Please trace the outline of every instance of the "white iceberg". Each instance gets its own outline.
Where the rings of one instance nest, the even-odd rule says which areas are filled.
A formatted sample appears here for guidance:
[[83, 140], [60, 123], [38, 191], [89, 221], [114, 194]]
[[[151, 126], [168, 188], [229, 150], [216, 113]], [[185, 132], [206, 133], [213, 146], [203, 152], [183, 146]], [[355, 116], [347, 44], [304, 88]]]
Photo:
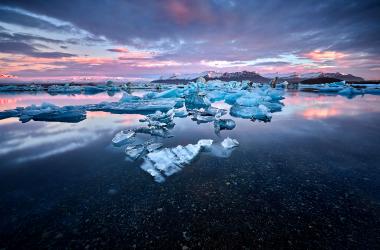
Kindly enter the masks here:
[[233, 148], [239, 146], [239, 142], [235, 139], [232, 139], [228, 137], [224, 139], [221, 143], [221, 146], [222, 144], [223, 148], [228, 149]]
[[200, 153], [202, 149], [205, 149], [211, 146], [213, 141], [211, 140], [199, 140], [197, 144], [189, 144], [185, 146], [180, 145], [174, 148], [166, 148], [148, 153], [144, 158], [144, 162], [141, 166], [142, 169], [150, 174], [157, 182], [161, 182], [165, 180], [165, 176], [169, 176], [181, 170], [184, 166], [188, 164]]
[[235, 128], [236, 124], [234, 120], [230, 119], [218, 119], [214, 121], [214, 125], [215, 131], [217, 134], [221, 131], [219, 130], [231, 130]]
[[128, 157], [133, 160], [135, 160], [141, 156], [144, 152], [146, 150], [145, 146], [140, 144], [141, 145], [131, 145], [126, 147], [125, 152]]
[[121, 131], [116, 134], [112, 140], [113, 145], [117, 146], [121, 146], [125, 144], [133, 141], [133, 137], [134, 137], [136, 133], [134, 131], [130, 130], [126, 132], [122, 131]]
[[231, 115], [237, 117], [249, 119], [255, 119], [264, 121], [268, 121], [270, 120], [272, 116], [267, 107], [261, 104], [258, 106], [251, 107], [236, 105], [236, 104], [231, 107], [230, 112]]

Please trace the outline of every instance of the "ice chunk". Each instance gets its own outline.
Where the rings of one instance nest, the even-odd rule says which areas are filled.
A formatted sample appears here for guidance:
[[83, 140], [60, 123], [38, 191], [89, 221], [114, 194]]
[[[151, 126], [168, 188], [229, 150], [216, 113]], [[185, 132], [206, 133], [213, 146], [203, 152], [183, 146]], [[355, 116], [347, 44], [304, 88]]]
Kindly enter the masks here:
[[83, 106], [67, 106], [59, 107], [48, 103], [44, 103], [40, 106], [36, 105], [32, 105], [24, 108], [17, 108], [13, 110], [8, 110], [0, 113], [0, 119], [12, 117], [20, 117], [20, 121], [25, 122], [30, 120], [41, 121], [49, 121], [72, 122], [78, 122], [84, 120], [86, 117], [86, 112]]
[[141, 156], [144, 152], [145, 150], [145, 146], [140, 144], [139, 145], [135, 145], [127, 146], [125, 150], [126, 155], [130, 158], [130, 159], [135, 160]]
[[64, 84], [66, 85], [53, 85], [48, 87], [47, 91], [51, 94], [69, 93], [73, 94], [76, 93], [81, 93], [82, 89], [80, 86], [71, 86], [68, 84]]
[[236, 147], [240, 144], [239, 143], [236, 139], [232, 139], [228, 137], [224, 139], [221, 144], [225, 149], [229, 149], [235, 147]]
[[175, 88], [173, 88], [168, 90], [160, 92], [151, 92], [147, 93], [144, 97], [145, 99], [162, 98], [176, 98], [181, 96], [182, 94], [182, 90]]
[[208, 93], [207, 94], [208, 99], [212, 102], [220, 101], [224, 99], [226, 95], [227, 94], [223, 91], [217, 90], [213, 91], [212, 91]]
[[236, 124], [234, 120], [230, 119], [217, 119], [219, 120], [215, 120], [214, 123], [215, 132], [218, 134], [220, 130], [231, 130], [235, 128]]
[[148, 152], [152, 152], [162, 147], [163, 145], [163, 143], [150, 143], [152, 144], [148, 144], [146, 147], [146, 148]]
[[279, 103], [275, 102], [271, 102], [263, 101], [265, 102], [261, 102], [261, 104], [267, 107], [270, 111], [271, 112], [277, 112], [282, 110], [283, 105]]
[[185, 146], [180, 145], [174, 148], [166, 148], [148, 153], [144, 158], [144, 162], [141, 166], [142, 169], [147, 172], [154, 177], [155, 181], [160, 182], [165, 180], [165, 176], [169, 176], [181, 170], [184, 166], [188, 164], [200, 153], [202, 149], [210, 147], [212, 144], [212, 140], [199, 140], [197, 144], [189, 144]]
[[200, 148], [207, 148], [211, 147], [211, 146], [213, 142], [213, 140], [209, 139], [203, 139], [199, 140], [197, 144], [200, 146], [202, 147]]
[[205, 95], [201, 93], [197, 93], [185, 97], [185, 104], [188, 109], [202, 108], [206, 108], [212, 105], [211, 104], [211, 103]]
[[138, 127], [140, 128], [136, 128], [132, 130], [136, 133], [149, 134], [153, 136], [166, 137], [170, 137], [170, 135], [168, 135], [168, 130], [166, 128], [162, 127], [156, 128], [158, 127]]
[[363, 90], [359, 90], [352, 87], [347, 87], [337, 93], [340, 95], [341, 95], [349, 97], [351, 96], [363, 94]]
[[176, 117], [183, 118], [188, 116], [188, 112], [185, 110], [175, 110], [174, 112], [174, 116]]
[[136, 133], [134, 131], [130, 130], [126, 131], [128, 132], [121, 131], [116, 134], [112, 140], [113, 145], [118, 146], [120, 146], [133, 141], [133, 137], [134, 137]]
[[94, 94], [106, 91], [106, 87], [100, 86], [93, 86], [89, 85], [87, 86], [83, 86], [83, 90], [85, 94]]
[[178, 101], [171, 99], [153, 99], [151, 100], [139, 100], [132, 102], [104, 102], [99, 104], [91, 105], [86, 105], [86, 109], [90, 111], [104, 111], [112, 113], [136, 113], [153, 112], [158, 110], [163, 111], [167, 111], [175, 107]]
[[235, 92], [237, 93], [232, 93], [226, 94], [225, 98], [225, 102], [231, 105], [233, 105], [236, 101], [239, 98], [245, 93], [243, 92]]
[[268, 121], [272, 118], [271, 114], [266, 106], [260, 104], [258, 107], [249, 107], [237, 105], [236, 104], [232, 106], [230, 110], [230, 114], [233, 116], [238, 117], [249, 119], [255, 119], [264, 121]]
[[200, 77], [196, 80], [196, 84], [197, 83], [205, 84], [206, 82], [205, 78], [204, 77]]
[[122, 98], [118, 101], [121, 102], [130, 102], [137, 101], [141, 99], [140, 97], [131, 95], [127, 93], [123, 93], [123, 94]]
[[220, 117], [226, 114], [228, 112], [224, 109], [221, 109], [214, 107], [211, 106], [209, 107], [205, 110], [199, 113], [202, 115], [209, 115], [213, 116]]

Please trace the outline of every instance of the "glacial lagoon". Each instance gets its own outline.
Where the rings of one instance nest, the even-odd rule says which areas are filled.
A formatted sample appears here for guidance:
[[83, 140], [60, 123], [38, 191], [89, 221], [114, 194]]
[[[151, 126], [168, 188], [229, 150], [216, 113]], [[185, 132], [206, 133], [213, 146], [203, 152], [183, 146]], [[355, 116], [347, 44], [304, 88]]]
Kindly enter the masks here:
[[[0, 93], [0, 111], [51, 104], [57, 107], [71, 106], [83, 108], [86, 117], [74, 121], [37, 119], [20, 114], [0, 120], [0, 229], [1, 247], [12, 248], [61, 248], [167, 248], [183, 249], [194, 248], [326, 248], [338, 248], [373, 249], [380, 245], [380, 167], [380, 96], [369, 94], [347, 96], [328, 93], [303, 92], [296, 90], [276, 90], [282, 98], [273, 102], [280, 105], [263, 108], [268, 116], [249, 119], [243, 115], [247, 108], [232, 110], [237, 101], [241, 107], [253, 107], [250, 94], [231, 103], [218, 93], [197, 95], [196, 100], [185, 98], [180, 106], [174, 107], [169, 120], [162, 120], [169, 108], [160, 113], [139, 111], [115, 112], [115, 104], [105, 107], [104, 103], [117, 103], [145, 97], [155, 98], [166, 91], [133, 90], [128, 93], [121, 92], [113, 93], [54, 95], [43, 92]], [[133, 131], [133, 141], [127, 140], [119, 144], [114, 137], [121, 131]], [[164, 127], [164, 136], [144, 131], [138, 129], [151, 125]], [[196, 106], [204, 96], [214, 100], [209, 103], [213, 108]], [[233, 126], [217, 127], [221, 120], [235, 122]], [[132, 158], [125, 153], [128, 147], [135, 150]], [[236, 141], [236, 145], [226, 138]]]

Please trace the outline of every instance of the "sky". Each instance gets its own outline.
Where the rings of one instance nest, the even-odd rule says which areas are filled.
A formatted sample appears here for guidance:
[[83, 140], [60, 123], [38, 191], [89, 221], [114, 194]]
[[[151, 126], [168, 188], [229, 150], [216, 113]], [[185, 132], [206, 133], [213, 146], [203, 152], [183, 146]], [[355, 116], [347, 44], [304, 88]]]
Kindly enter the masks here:
[[72, 1], [50, 0], [0, 0], [0, 81], [68, 81], [139, 80], [153, 79], [174, 74], [194, 73], [212, 70], [218, 72], [255, 71], [263, 75], [272, 74], [323, 72], [334, 72], [349, 73], [369, 79], [380, 79], [380, 0], [347, 1], [343, 0], [316, 1], [270, 0], [265, 1], [245, 0], [112, 0], [80, 0]]

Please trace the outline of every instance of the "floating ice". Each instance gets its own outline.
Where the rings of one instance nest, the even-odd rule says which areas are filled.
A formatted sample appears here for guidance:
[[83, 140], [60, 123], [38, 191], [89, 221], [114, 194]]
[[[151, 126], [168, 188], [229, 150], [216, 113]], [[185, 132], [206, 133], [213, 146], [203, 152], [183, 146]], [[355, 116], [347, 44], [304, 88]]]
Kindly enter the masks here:
[[126, 147], [125, 152], [128, 157], [133, 160], [136, 160], [138, 158], [143, 154], [146, 149], [144, 145], [140, 144], [141, 145], [131, 145]]
[[363, 90], [356, 89], [352, 87], [347, 87], [337, 93], [340, 95], [341, 95], [349, 97], [357, 95], [363, 94]]
[[93, 86], [87, 85], [89, 86], [84, 86], [82, 87], [85, 94], [94, 94], [106, 91], [106, 87], [102, 86]]
[[40, 121], [49, 121], [72, 122], [78, 122], [84, 120], [86, 117], [86, 113], [85, 109], [81, 106], [67, 106], [59, 107], [55, 105], [47, 103], [43, 103], [41, 106], [36, 105], [32, 105], [24, 108], [17, 108], [13, 110], [7, 110], [3, 112], [0, 112], [0, 119], [3, 119], [11, 117], [19, 117], [21, 122], [27, 122], [31, 120]]
[[148, 134], [153, 136], [166, 137], [170, 137], [170, 134], [169, 136], [167, 128], [163, 127], [158, 128], [156, 127], [138, 127], [140, 128], [136, 128], [132, 130], [136, 133]]
[[145, 99], [149, 99], [166, 98], [176, 98], [181, 96], [183, 91], [177, 88], [173, 88], [168, 90], [160, 92], [151, 92], [147, 93], [144, 97]]
[[268, 121], [270, 120], [272, 116], [267, 107], [263, 105], [260, 104], [259, 106], [249, 107], [237, 105], [236, 104], [231, 107], [230, 112], [231, 115], [237, 117], [249, 119], [255, 119], [264, 121]]
[[62, 93], [75, 94], [81, 93], [82, 89], [80, 86], [71, 86], [68, 84], [64, 84], [66, 85], [53, 85], [48, 87], [47, 91], [51, 94], [58, 94]]
[[224, 99], [227, 93], [223, 91], [217, 90], [213, 90], [215, 91], [212, 91], [208, 93], [207, 94], [208, 99], [212, 102], [220, 101]]
[[122, 131], [121, 131], [116, 134], [112, 140], [112, 143], [116, 146], [121, 146], [127, 143], [132, 142], [133, 138], [134, 137], [136, 133], [134, 131], [130, 130], [126, 132]]
[[217, 119], [219, 120], [215, 120], [214, 123], [215, 132], [218, 134], [220, 130], [231, 130], [235, 128], [236, 124], [232, 119]]
[[163, 143], [151, 143], [147, 145], [146, 148], [148, 152], [152, 152], [162, 147], [163, 145]]
[[127, 93], [123, 93], [123, 94], [122, 98], [118, 101], [121, 102], [132, 102], [140, 100], [141, 98], [137, 96], [133, 96], [133, 95]]
[[147, 172], [158, 182], [162, 182], [165, 180], [165, 176], [169, 176], [179, 171], [186, 165], [190, 163], [201, 151], [203, 149], [210, 147], [212, 144], [212, 140], [199, 140], [197, 144], [189, 144], [185, 146], [178, 145], [177, 147], [173, 148], [166, 148], [148, 153], [144, 158], [144, 162], [141, 166], [142, 169]]
[[183, 118], [188, 116], [188, 112], [185, 110], [175, 110], [174, 113], [174, 117], [176, 117]]
[[173, 108], [177, 105], [177, 101], [172, 99], [154, 99], [150, 100], [139, 100], [132, 102], [104, 102], [99, 104], [89, 105], [86, 106], [86, 109], [90, 111], [104, 111], [112, 113], [132, 113], [153, 112], [158, 110], [163, 111], [167, 111]]
[[206, 108], [210, 106], [211, 106], [211, 102], [208, 99], [205, 94], [199, 93], [195, 94], [192, 94], [188, 96], [186, 96], [185, 100], [185, 104], [187, 108], [193, 109], [200, 108]]
[[228, 137], [224, 139], [221, 144], [225, 149], [229, 149], [235, 147], [236, 147], [240, 144], [239, 143], [236, 139], [232, 139]]
[[298, 85], [298, 89], [302, 91], [307, 91], [326, 92], [338, 92], [344, 89], [346, 84], [345, 81], [340, 81], [342, 82], [338, 82], [319, 84], [312, 84], [314, 85], [306, 84], [300, 84]]

